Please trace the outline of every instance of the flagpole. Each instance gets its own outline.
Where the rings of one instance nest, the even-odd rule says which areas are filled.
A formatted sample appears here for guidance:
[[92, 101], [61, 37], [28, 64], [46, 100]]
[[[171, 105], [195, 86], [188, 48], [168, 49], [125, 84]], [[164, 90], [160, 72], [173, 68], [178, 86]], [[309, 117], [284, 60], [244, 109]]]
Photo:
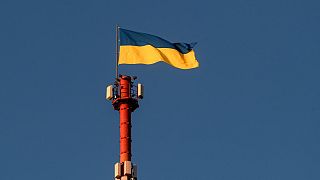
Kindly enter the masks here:
[[119, 36], [118, 38], [119, 34], [119, 27], [117, 23], [116, 28], [116, 79], [118, 79], [118, 68], [119, 54]]

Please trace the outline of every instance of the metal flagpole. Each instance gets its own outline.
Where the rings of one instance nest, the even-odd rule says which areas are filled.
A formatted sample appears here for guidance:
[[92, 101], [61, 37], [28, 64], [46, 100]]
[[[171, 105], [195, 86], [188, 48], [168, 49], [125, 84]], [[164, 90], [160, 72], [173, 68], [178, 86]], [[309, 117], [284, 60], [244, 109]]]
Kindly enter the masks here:
[[119, 54], [119, 36], [118, 38], [119, 34], [119, 27], [117, 23], [116, 28], [116, 79], [118, 79], [118, 68]]

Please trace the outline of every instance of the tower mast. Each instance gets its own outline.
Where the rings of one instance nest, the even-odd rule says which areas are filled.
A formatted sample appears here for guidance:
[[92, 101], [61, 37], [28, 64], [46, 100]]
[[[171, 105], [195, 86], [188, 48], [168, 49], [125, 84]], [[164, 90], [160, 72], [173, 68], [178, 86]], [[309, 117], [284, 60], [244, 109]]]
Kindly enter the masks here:
[[114, 175], [115, 180], [137, 180], [137, 166], [132, 163], [131, 160], [132, 155], [131, 148], [132, 139], [131, 136], [131, 113], [139, 107], [138, 100], [143, 98], [143, 87], [140, 83], [135, 88], [133, 81], [137, 78], [124, 75], [119, 75], [119, 77], [113, 86], [111, 85], [107, 87], [107, 92], [106, 97], [108, 100], [112, 100], [112, 104], [115, 110], [119, 111], [120, 137], [120, 158], [119, 162], [115, 163], [115, 177]]

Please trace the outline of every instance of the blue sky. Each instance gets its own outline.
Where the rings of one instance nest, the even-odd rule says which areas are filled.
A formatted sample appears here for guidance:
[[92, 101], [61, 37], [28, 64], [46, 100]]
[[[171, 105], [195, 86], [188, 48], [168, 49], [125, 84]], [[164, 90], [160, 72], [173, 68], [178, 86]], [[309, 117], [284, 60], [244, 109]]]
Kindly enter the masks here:
[[140, 103], [140, 107], [133, 115], [133, 161], [138, 164], [138, 179], [162, 180], [167, 179], [263, 180], [303, 179], [320, 180], [320, 87], [319, 83], [320, 71], [320, 19], [319, 1], [285, 0], [255, 1], [251, 0], [199, 1], [156, 1], [58, 0], [54, 1], [38, 0], [0, 0], [0, 180], [7, 180], [71, 180], [104, 180], [113, 178], [113, 164], [118, 161], [118, 114], [104, 98], [105, 86], [113, 83], [115, 60], [115, 24], [133, 30], [157, 35], [173, 42], [198, 42], [195, 49], [200, 68], [186, 71], [173, 68], [163, 63], [148, 66], [142, 65], [120, 65], [120, 73], [138, 76], [138, 82], [145, 84], [145, 98]]

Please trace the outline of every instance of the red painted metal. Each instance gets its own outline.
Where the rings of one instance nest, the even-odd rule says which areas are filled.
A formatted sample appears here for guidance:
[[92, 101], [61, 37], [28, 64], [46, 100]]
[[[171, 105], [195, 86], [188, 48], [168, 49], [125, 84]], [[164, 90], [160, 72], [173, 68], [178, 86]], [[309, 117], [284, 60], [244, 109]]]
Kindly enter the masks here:
[[119, 111], [120, 119], [120, 163], [124, 162], [125, 161], [131, 161], [131, 154], [132, 156], [131, 149], [131, 114], [137, 107], [138, 109], [138, 103], [137, 99], [131, 97], [131, 77], [129, 76], [120, 76], [119, 80], [121, 81], [118, 83], [120, 92], [119, 95], [121, 96], [116, 99], [113, 102], [114, 109]]
[[131, 161], [131, 115], [130, 108], [129, 104], [128, 104], [125, 103], [120, 105], [120, 162], [129, 161]]
[[[131, 115], [130, 104], [128, 103], [123, 103], [121, 104], [120, 105], [120, 111], [119, 109], [120, 115], [120, 162], [129, 161], [131, 161]], [[131, 88], [130, 89], [131, 82], [131, 78], [129, 77], [122, 77], [120, 80], [120, 97], [123, 98], [130, 98], [131, 96], [131, 92], [130, 94]]]

